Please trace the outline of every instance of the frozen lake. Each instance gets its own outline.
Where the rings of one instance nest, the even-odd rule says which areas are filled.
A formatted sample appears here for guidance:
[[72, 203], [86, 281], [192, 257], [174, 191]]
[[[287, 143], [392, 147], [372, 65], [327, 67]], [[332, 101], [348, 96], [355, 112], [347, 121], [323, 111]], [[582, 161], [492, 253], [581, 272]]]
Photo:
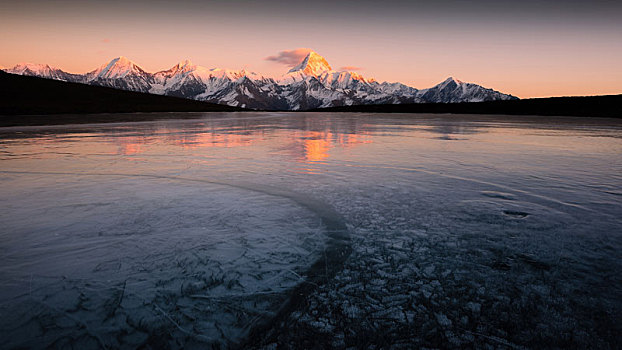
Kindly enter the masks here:
[[291, 113], [206, 113], [184, 121], [172, 112], [169, 120], [134, 123], [0, 128], [0, 342], [4, 348], [197, 348], [237, 346], [268, 348], [281, 344], [300, 347], [371, 348], [618, 348], [622, 335], [622, 120], [485, 116], [402, 115]]

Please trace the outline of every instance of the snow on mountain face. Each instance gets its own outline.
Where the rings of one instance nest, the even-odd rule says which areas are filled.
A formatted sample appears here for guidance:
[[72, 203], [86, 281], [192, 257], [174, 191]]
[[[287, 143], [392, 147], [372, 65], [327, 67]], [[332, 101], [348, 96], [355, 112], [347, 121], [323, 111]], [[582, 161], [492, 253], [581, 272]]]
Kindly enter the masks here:
[[515, 97], [498, 92], [475, 84], [465, 83], [451, 77], [431, 88], [420, 90], [419, 95], [422, 100], [433, 102], [455, 103], [458, 102], [479, 102], [497, 100], [504, 100], [515, 99]]
[[275, 96], [265, 96], [275, 92], [275, 81], [253, 72], [218, 69], [208, 69], [204, 67], [193, 65], [188, 61], [184, 61], [168, 70], [154, 73], [155, 82], [149, 92], [193, 99], [237, 106], [247, 106], [251, 105], [255, 108], [268, 109], [287, 109], [287, 106], [279, 102]]
[[103, 65], [99, 68], [86, 74], [86, 82], [89, 84], [142, 92], [149, 92], [151, 85], [155, 82], [152, 74], [146, 72], [136, 64], [125, 57], [121, 56], [112, 60], [107, 64]]
[[104, 86], [127, 90], [174, 96], [222, 104], [256, 109], [277, 110], [301, 110], [315, 108], [358, 104], [448, 102], [468, 102], [516, 99], [516, 98], [475, 84], [467, 83], [451, 78], [431, 88], [421, 90], [399, 83], [378, 82], [351, 71], [334, 71], [323, 56], [311, 51], [302, 62], [277, 79], [268, 78], [253, 72], [218, 69], [210, 69], [192, 64], [189, 60], [182, 61], [169, 69], [154, 73], [147, 73], [135, 63], [124, 57], [119, 57], [91, 72], [81, 75], [72, 74], [44, 65], [20, 64], [6, 71], [10, 73], [37, 76], [46, 78]]
[[291, 69], [288, 73], [300, 72], [306, 75], [311, 75], [316, 76], [322, 74], [320, 73], [331, 71], [332, 69], [331, 67], [325, 59], [325, 58], [316, 53], [311, 51], [300, 64]]
[[21, 63], [11, 68], [3, 70], [9, 73], [29, 76], [33, 76], [57, 80], [72, 82], [83, 82], [84, 80], [83, 76], [78, 74], [73, 74], [65, 72], [59, 69], [50, 67], [49, 65], [26, 63]]

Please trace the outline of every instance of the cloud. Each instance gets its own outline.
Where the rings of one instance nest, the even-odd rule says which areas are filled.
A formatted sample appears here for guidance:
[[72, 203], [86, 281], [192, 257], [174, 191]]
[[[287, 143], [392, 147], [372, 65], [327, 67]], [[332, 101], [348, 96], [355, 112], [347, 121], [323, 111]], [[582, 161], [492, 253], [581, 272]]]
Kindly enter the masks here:
[[341, 69], [339, 70], [344, 71], [357, 71], [362, 70], [365, 68], [354, 66], [344, 66], [339, 68]]
[[106, 44], [111, 42], [111, 39], [107, 38], [105, 38], [101, 40], [101, 42]]
[[287, 50], [279, 52], [277, 55], [266, 57], [265, 60], [272, 61], [289, 66], [294, 66], [298, 64], [306, 57], [308, 53], [312, 51], [311, 49], [307, 48], [298, 48], [293, 50]]

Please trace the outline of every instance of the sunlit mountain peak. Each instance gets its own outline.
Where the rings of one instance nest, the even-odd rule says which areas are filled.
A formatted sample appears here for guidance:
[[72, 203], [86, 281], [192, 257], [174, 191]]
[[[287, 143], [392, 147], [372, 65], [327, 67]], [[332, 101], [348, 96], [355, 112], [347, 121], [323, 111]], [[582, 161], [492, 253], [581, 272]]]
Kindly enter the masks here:
[[450, 76], [446, 80], [439, 84], [439, 85], [443, 84], [446, 85], [453, 82], [457, 84], [460, 84], [464, 82], [455, 78]]
[[16, 64], [13, 68], [7, 69], [8, 72], [16, 74], [22, 74], [27, 71], [38, 72], [47, 72], [51, 70], [52, 69], [49, 65], [45, 64], [37, 64], [25, 62], [24, 62]]
[[117, 63], [123, 65], [130, 64], [133, 62], [126, 57], [124, 56], [120, 56], [112, 60], [113, 61]]
[[125, 67], [138, 66], [132, 61], [124, 56], [120, 56], [118, 57], [113, 59], [109, 62], [107, 66], [109, 67], [113, 67], [120, 68]]
[[317, 76], [325, 72], [333, 70], [328, 63], [325, 58], [313, 51], [310, 51], [307, 55], [302, 62], [298, 65], [292, 68], [288, 73], [300, 72], [309, 75]]
[[24, 63], [20, 63], [11, 68], [3, 69], [5, 71], [9, 73], [16, 74], [32, 76], [36, 76], [45, 78], [65, 81], [69, 81], [82, 82], [81, 78], [77, 75], [65, 72], [57, 68], [44, 64]]
[[118, 57], [113, 59], [107, 64], [102, 66], [94, 71], [87, 74], [94, 78], [116, 79], [124, 77], [132, 73], [144, 73], [144, 71], [136, 64], [134, 62], [123, 56]]
[[193, 66], [192, 62], [188, 59], [184, 59], [186, 60], [181, 61], [176, 65], [181, 68], [191, 67]]

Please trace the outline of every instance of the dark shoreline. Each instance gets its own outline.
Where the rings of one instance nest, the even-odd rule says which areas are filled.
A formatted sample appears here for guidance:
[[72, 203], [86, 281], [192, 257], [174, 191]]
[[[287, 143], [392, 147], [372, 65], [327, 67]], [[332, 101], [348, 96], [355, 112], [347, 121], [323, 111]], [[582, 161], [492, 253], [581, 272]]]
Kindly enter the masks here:
[[310, 111], [325, 112], [355, 112], [378, 113], [421, 113], [444, 114], [489, 114], [512, 115], [553, 116], [610, 118], [622, 118], [622, 95], [567, 97], [558, 97], [500, 101], [453, 103], [392, 104], [364, 105], [344, 106], [314, 109]]
[[[175, 97], [150, 94], [48, 79], [10, 74], [0, 71], [0, 127], [77, 124], [152, 121], [172, 118], [166, 112], [234, 112], [251, 111], [246, 109]], [[348, 112], [379, 113], [477, 115], [491, 115], [559, 117], [622, 118], [622, 94], [602, 96], [538, 98], [521, 100], [455, 103], [387, 104], [344, 106], [314, 109], [302, 111], [281, 111], [284, 112]], [[175, 115], [174, 119], [194, 119], [202, 117], [193, 113], [186, 116]]]

